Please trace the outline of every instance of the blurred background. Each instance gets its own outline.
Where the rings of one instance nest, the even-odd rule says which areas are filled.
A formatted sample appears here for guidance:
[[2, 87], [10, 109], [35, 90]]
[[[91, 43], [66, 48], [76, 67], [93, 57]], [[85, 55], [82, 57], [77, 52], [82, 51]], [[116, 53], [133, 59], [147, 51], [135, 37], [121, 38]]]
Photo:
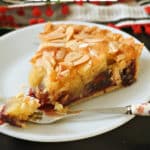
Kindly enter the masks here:
[[96, 0], [98, 1], [89, 0], [85, 1], [81, 0], [56, 0], [52, 1], [48, 0], [0, 0], [0, 28], [19, 28], [27, 25], [31, 25], [39, 23], [42, 23], [46, 21], [61, 20], [76, 20], [94, 22], [108, 25], [119, 29], [127, 27], [131, 27], [135, 34], [139, 34], [144, 30], [146, 34], [150, 34], [150, 0], [112, 0], [108, 1], [104, 0]]

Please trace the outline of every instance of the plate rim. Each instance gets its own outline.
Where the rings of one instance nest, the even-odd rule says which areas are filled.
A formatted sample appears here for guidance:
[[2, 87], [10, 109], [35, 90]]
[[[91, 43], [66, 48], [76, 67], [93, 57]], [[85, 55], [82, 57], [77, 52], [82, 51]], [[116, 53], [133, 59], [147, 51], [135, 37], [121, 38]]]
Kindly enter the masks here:
[[123, 119], [125, 120], [123, 123], [123, 121], [119, 124], [116, 126], [115, 127], [113, 126], [110, 128], [103, 129], [103, 132], [99, 132], [98, 133], [99, 129], [93, 131], [83, 135], [81, 136], [80, 134], [80, 137], [65, 138], [60, 140], [61, 139], [56, 140], [58, 139], [50, 138], [51, 139], [45, 138], [38, 138], [34, 139], [33, 137], [27, 135], [25, 136], [19, 136], [19, 134], [14, 135], [13, 133], [10, 134], [9, 132], [5, 132], [5, 131], [3, 132], [3, 130], [2, 131], [0, 126], [0, 133], [3, 133], [5, 135], [18, 139], [24, 140], [27, 141], [37, 142], [44, 143], [51, 143], [66, 142], [71, 142], [75, 141], [84, 140], [90, 138], [95, 137], [99, 135], [101, 135], [116, 129], [120, 127], [125, 124], [131, 120], [136, 116], [132, 115], [127, 118], [129, 119]]
[[[135, 117], [133, 116], [129, 116], [128, 118], [124, 118], [124, 122], [122, 119], [121, 122], [117, 125], [112, 125], [111, 128], [106, 128], [102, 130], [104, 131], [99, 130], [99, 127], [98, 129], [93, 131], [93, 129], [91, 132], [87, 132], [87, 133], [82, 135], [70, 138], [71, 137], [67, 138], [61, 139], [43, 138], [37, 138], [35, 139], [27, 135], [23, 136], [19, 136], [19, 134], [20, 132], [15, 135], [14, 135], [12, 131], [10, 134], [9, 130], [7, 133], [7, 130], [3, 130], [4, 127], [5, 129], [5, 126], [1, 126], [0, 129], [0, 133], [2, 133], [9, 136], [19, 139], [30, 141], [39, 142], [64, 142], [75, 141], [85, 139], [92, 137], [94, 137], [98, 135], [100, 135], [113, 130], [125, 124], [129, 121]], [[50, 21], [55, 24], [55, 23], [58, 24], [62, 23], [67, 24], [80, 24], [92, 26], [96, 26], [104, 28], [110, 30], [114, 32], [121, 33], [119, 34], [126, 35], [127, 37], [131, 37], [134, 38], [136, 42], [141, 43], [137, 38], [127, 33], [120, 30], [118, 30], [114, 28], [101, 24], [87, 22], [81, 21], [76, 21], [72, 20], [68, 21], [64, 20], [66, 21]], [[35, 28], [39, 26], [42, 26], [46, 23], [41, 23], [43, 24], [38, 24], [21, 28], [22, 29], [15, 30], [5, 34], [0, 37], [0, 40], [4, 40], [20, 32], [23, 32], [25, 30], [29, 30], [33, 28]], [[144, 49], [148, 52], [149, 52], [147, 47], [145, 45], [143, 49]], [[150, 96], [150, 95], [148, 96], [149, 98]]]

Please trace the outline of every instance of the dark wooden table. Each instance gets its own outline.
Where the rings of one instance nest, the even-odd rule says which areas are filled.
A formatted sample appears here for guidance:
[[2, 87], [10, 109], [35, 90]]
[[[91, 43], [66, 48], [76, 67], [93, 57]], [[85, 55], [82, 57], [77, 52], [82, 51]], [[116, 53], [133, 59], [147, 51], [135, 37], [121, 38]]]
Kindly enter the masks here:
[[[0, 150], [28, 150], [32, 149], [39, 150], [50, 150], [48, 149], [55, 150], [81, 150], [79, 149], [86, 150], [150, 150], [150, 117], [137, 117], [132, 120], [126, 124], [114, 130], [109, 132], [102, 135], [101, 135], [87, 139], [73, 142], [55, 143], [45, 143], [31, 142], [17, 139], [4, 135], [0, 134]], [[150, 36], [143, 34], [135, 36], [144, 43], [150, 50]], [[1, 35], [9, 31], [7, 30], [0, 30]], [[127, 32], [131, 34], [133, 33], [128, 29], [123, 30]]]

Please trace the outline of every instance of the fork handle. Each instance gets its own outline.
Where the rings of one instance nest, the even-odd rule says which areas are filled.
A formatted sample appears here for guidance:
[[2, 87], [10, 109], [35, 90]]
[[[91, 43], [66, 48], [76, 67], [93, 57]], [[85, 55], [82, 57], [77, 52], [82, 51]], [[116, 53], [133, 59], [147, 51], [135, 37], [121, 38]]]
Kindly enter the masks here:
[[139, 104], [135, 104], [128, 106], [127, 105], [128, 113], [129, 114], [131, 114], [141, 116], [150, 116], [150, 103], [143, 103]]

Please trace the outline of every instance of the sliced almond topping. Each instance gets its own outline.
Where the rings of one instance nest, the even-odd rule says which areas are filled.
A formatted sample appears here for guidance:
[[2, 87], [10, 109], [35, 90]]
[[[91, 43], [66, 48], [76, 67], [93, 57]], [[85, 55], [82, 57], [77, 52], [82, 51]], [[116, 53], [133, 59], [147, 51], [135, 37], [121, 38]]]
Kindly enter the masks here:
[[77, 60], [73, 62], [73, 65], [76, 66], [84, 63], [89, 60], [90, 57], [88, 55], [84, 55], [84, 56]]
[[110, 43], [109, 44], [109, 53], [115, 53], [119, 50], [118, 43], [116, 42], [112, 42]]
[[87, 43], [83, 43], [79, 45], [79, 48], [84, 48], [89, 46], [89, 44]]
[[52, 28], [52, 25], [49, 21], [44, 27], [44, 32], [42, 33], [45, 33], [50, 32]]
[[64, 39], [59, 39], [50, 41], [52, 43], [65, 43], [67, 41]]
[[44, 51], [43, 54], [44, 57], [49, 57], [49, 59], [52, 57], [54, 57], [55, 53], [54, 49], [53, 51]]
[[68, 68], [74, 66], [72, 62], [61, 62], [60, 65], [66, 68]]
[[85, 26], [83, 30], [84, 32], [89, 33], [90, 33], [97, 30], [98, 27], [95, 26], [91, 27]]
[[61, 26], [59, 26], [56, 31], [58, 33], [63, 32], [64, 33], [65, 32], [65, 28]]
[[67, 47], [71, 48], [71, 50], [75, 50], [76, 51], [78, 49], [79, 45], [77, 41], [73, 40], [70, 40], [72, 41], [68, 41], [66, 44], [66, 48]]
[[65, 77], [67, 77], [70, 73], [70, 71], [68, 69], [63, 71], [58, 75]]
[[51, 64], [48, 60], [44, 60], [44, 58], [42, 62], [44, 69], [45, 67], [45, 71], [46, 70], [49, 72], [48, 70], [51, 70], [49, 69], [53, 67], [52, 66]]
[[55, 55], [56, 60], [60, 60], [64, 58], [66, 53], [64, 49], [57, 51], [56, 56]]
[[91, 38], [87, 38], [83, 40], [84, 42], [91, 43], [101, 42], [103, 40], [101, 39], [95, 39]]
[[93, 38], [93, 36], [88, 34], [82, 33], [78, 34], [73, 36], [73, 37], [78, 40], [83, 40], [89, 38]]
[[47, 34], [42, 34], [42, 32], [39, 36], [41, 40], [46, 41], [53, 40], [65, 37], [65, 33], [62, 33], [66, 30], [64, 28], [60, 27], [58, 29], [54, 31]]
[[65, 43], [50, 43], [51, 46], [58, 47], [65, 47]]
[[44, 52], [43, 57], [43, 59], [42, 59], [45, 65], [49, 68], [51, 68], [51, 67], [56, 65], [56, 61], [55, 60], [53, 56], [52, 58], [49, 54], [48, 56], [49, 53], [48, 52]]
[[42, 43], [42, 44], [39, 49], [45, 49], [43, 48], [53, 47], [51, 46], [56, 47], [64, 47], [65, 45], [65, 43], [56, 43], [58, 42], [54, 43], [50, 42], [48, 43]]
[[69, 53], [68, 53], [65, 58], [64, 61], [67, 62], [71, 62], [76, 60], [82, 57], [81, 53], [73, 51]]
[[63, 33], [50, 33], [47, 35], [40, 35], [41, 40], [47, 41], [52, 40], [59, 39], [65, 37], [65, 34]]
[[[49, 42], [46, 42], [42, 43], [39, 49], [41, 50], [46, 48], [53, 47], [51, 46], [56, 47], [59, 46], [57, 47], [62, 47], [66, 44], [64, 43], [59, 43], [55, 42], [57, 43]], [[53, 48], [49, 49], [52, 50], [53, 50]]]
[[73, 27], [69, 26], [66, 31], [66, 37], [67, 35], [66, 40], [69, 41], [74, 33], [74, 31]]

